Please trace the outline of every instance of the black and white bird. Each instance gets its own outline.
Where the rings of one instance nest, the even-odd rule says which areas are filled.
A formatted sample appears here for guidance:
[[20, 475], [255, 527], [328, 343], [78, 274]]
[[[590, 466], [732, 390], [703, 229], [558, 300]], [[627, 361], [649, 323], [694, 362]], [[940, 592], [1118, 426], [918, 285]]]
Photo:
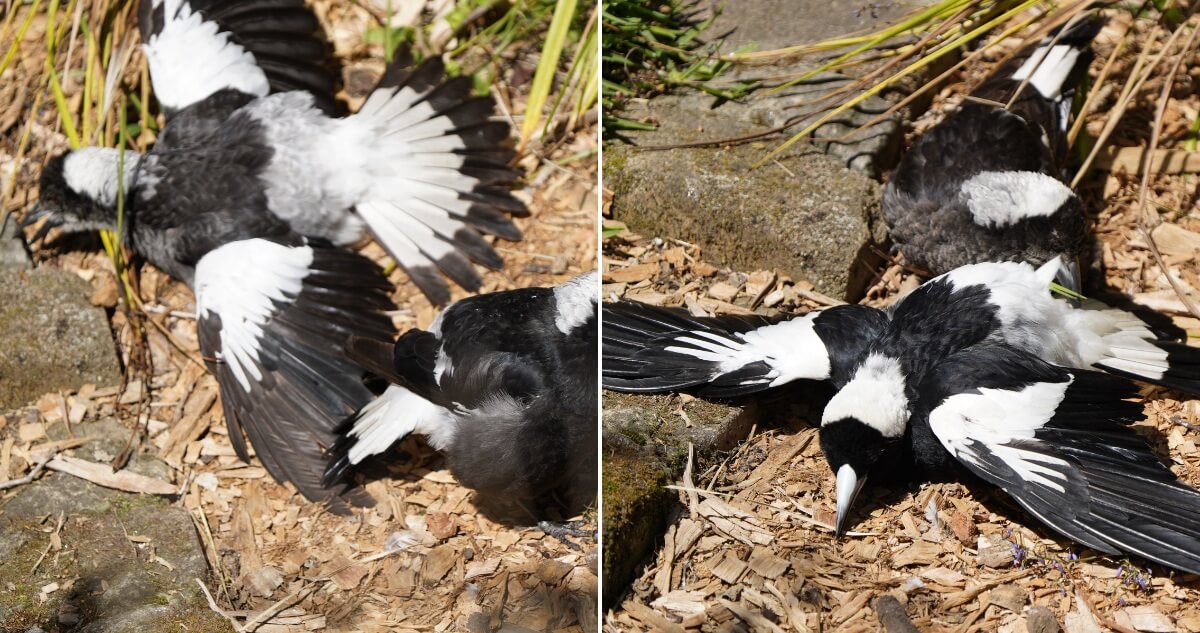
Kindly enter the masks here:
[[597, 470], [597, 277], [594, 271], [552, 288], [529, 288], [470, 296], [443, 310], [428, 330], [410, 329], [392, 346], [371, 338], [352, 339], [351, 356], [392, 383], [385, 392], [344, 423], [339, 441], [330, 448], [326, 482], [331, 485], [347, 479], [353, 468], [369, 456], [380, 454], [411, 433], [424, 435], [430, 445], [444, 453], [450, 470], [461, 483], [477, 491], [481, 505], [508, 516], [541, 521], [570, 518], [595, 498]]
[[1138, 396], [1138, 387], [1128, 380], [1098, 372], [1054, 366], [1028, 352], [1000, 343], [985, 343], [959, 352], [941, 361], [921, 379], [908, 437], [912, 468], [942, 479], [964, 469], [1001, 488], [1039, 521], [1077, 543], [1111, 555], [1136, 555], [1188, 573], [1200, 574], [1200, 492], [1182, 483], [1155, 455], [1130, 425], [1144, 418], [1142, 405], [1132, 400]]
[[1079, 308], [1051, 296], [1049, 288], [1062, 262], [1056, 258], [1036, 269], [1030, 264], [1007, 262], [966, 265], [923, 284], [890, 307], [888, 329], [874, 341], [851, 377], [826, 406], [822, 416], [821, 443], [826, 458], [837, 478], [837, 530], [843, 531], [852, 504], [877, 460], [907, 436], [910, 418], [918, 407], [920, 383], [951, 356], [982, 343], [1004, 344], [1052, 364], [1068, 368], [1087, 368], [1200, 394], [1200, 350], [1170, 339], [1130, 312], [1091, 302]]
[[882, 209], [894, 242], [909, 262], [938, 275], [967, 264], [990, 261], [1025, 261], [1040, 264], [1062, 254], [1068, 263], [1059, 271], [1062, 284], [1078, 292], [1080, 284], [1078, 258], [1087, 245], [1087, 219], [1080, 199], [1064, 182], [1069, 156], [1067, 137], [1073, 95], [1091, 60], [1090, 45], [1105, 20], [1089, 13], [1062, 31], [1019, 53], [996, 70], [954, 111], [922, 135], [902, 158], [884, 189]]
[[603, 311], [603, 387], [628, 392], [659, 392], [689, 389], [711, 397], [736, 397], [778, 387], [796, 380], [828, 381], [840, 388], [863, 352], [888, 326], [885, 312], [861, 305], [842, 305], [792, 318], [770, 318], [759, 316], [736, 316], [696, 317], [681, 309], [657, 307], [630, 301], [604, 304]]
[[521, 236], [506, 214], [525, 214], [524, 206], [502, 187], [516, 177], [509, 167], [508, 124], [489, 120], [494, 106], [490, 98], [472, 97], [470, 78], [444, 79], [442, 62], [436, 57], [412, 69], [402, 51], [357, 114], [340, 120], [325, 115], [333, 106], [329, 77], [318, 60], [323, 44], [314, 34], [317, 22], [299, 0], [144, 0], [141, 6], [143, 45], [157, 97], [166, 111], [167, 122], [154, 148], [145, 154], [106, 148], [84, 148], [53, 158], [42, 172], [39, 205], [26, 219], [72, 231], [119, 228], [126, 245], [195, 291], [201, 352], [217, 376], [231, 439], [240, 457], [247, 460], [246, 435], [268, 471], [279, 481], [290, 481], [309, 499], [328, 499], [334, 511], [372, 502], [363, 490], [341, 484], [329, 491], [321, 485], [325, 448], [333, 443], [335, 426], [373, 397], [360, 381], [365, 370], [346, 354], [345, 343], [352, 335], [390, 345], [396, 332], [388, 316], [390, 283], [374, 263], [344, 248], [370, 231], [434, 302], [446, 302], [450, 293], [439, 269], [468, 289], [478, 289], [479, 277], [470, 261], [494, 267], [502, 263], [481, 232], [515, 240]]

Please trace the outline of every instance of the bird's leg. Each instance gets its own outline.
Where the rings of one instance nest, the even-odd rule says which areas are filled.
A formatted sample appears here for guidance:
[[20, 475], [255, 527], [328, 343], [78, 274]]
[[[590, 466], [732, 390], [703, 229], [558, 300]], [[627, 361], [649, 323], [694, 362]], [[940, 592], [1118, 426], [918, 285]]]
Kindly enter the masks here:
[[571, 549], [580, 550], [580, 546], [567, 539], [567, 536], [584, 537], [592, 536], [592, 532], [588, 530], [576, 527], [571, 522], [563, 522], [561, 523], [543, 520], [538, 522], [537, 527], [546, 534], [555, 538]]

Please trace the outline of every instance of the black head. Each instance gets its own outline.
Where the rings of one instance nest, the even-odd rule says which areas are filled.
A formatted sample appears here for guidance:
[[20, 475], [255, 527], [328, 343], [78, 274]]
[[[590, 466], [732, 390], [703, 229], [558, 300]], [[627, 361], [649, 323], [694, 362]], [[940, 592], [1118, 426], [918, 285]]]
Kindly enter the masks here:
[[821, 448], [836, 478], [836, 534], [840, 536], [845, 530], [845, 522], [850, 508], [866, 480], [871, 469], [878, 460], [899, 438], [886, 438], [880, 431], [853, 417], [849, 417], [822, 424], [819, 432]]
[[[26, 227], [45, 217], [45, 222], [35, 235], [34, 240], [42, 238], [50, 228], [59, 227], [66, 233], [116, 227], [117, 168], [118, 156], [116, 150], [104, 148], [87, 148], [80, 150], [72, 150], [52, 158], [43, 169], [40, 181], [38, 203], [25, 217], [22, 223]], [[127, 160], [136, 161], [136, 155], [130, 153]], [[132, 163], [125, 167], [128, 173]]]

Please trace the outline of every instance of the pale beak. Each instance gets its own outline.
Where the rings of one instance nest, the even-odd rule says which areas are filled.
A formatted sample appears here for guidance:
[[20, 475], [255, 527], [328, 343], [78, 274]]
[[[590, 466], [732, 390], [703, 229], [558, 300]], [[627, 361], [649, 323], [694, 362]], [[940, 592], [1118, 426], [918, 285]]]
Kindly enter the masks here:
[[[1081, 294], [1081, 275], [1079, 263], [1076, 259], [1072, 258], [1068, 259], [1064, 257], [1063, 263], [1059, 268], [1056, 274], [1055, 279], [1059, 284], [1072, 291]], [[1076, 299], [1071, 299], [1071, 302], [1074, 307], [1079, 307], [1081, 302]]]
[[836, 498], [836, 512], [835, 535], [841, 537], [845, 531], [845, 523], [849, 510], [866, 480], [865, 475], [860, 482], [857, 475], [849, 464], [844, 464], [838, 469], [835, 488]]

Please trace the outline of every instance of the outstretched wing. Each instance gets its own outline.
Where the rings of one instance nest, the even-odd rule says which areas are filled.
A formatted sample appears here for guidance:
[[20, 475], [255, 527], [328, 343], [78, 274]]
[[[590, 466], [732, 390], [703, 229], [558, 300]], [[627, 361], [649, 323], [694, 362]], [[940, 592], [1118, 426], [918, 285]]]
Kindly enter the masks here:
[[682, 310], [650, 306], [633, 302], [604, 304], [603, 353], [603, 380], [605, 388], [633, 392], [659, 392], [695, 387], [708, 396], [729, 397], [757, 392], [801, 379], [836, 381], [886, 326], [886, 316], [880, 311], [860, 306], [839, 306], [788, 320], [749, 316], [694, 317]]
[[322, 37], [319, 22], [302, 0], [141, 0], [139, 8], [139, 27], [156, 97], [168, 114], [172, 114], [221, 90], [229, 88], [258, 97], [271, 93], [301, 90], [311, 93], [317, 106], [328, 113], [336, 113], [338, 106], [334, 98], [335, 78], [329, 66], [329, 47]]
[[196, 265], [195, 284], [201, 350], [217, 377], [230, 436], [238, 455], [248, 461], [247, 436], [259, 459], [277, 481], [290, 482], [309, 500], [325, 500], [335, 512], [346, 512], [346, 504], [370, 505], [372, 500], [363, 490], [343, 484], [327, 489], [320, 484], [326, 461], [322, 451], [335, 441], [334, 429], [348, 416], [371, 400], [372, 394], [362, 384], [363, 369], [346, 355], [345, 344], [351, 335], [390, 343], [396, 330], [384, 311], [394, 308], [387, 294], [391, 285], [373, 262], [349, 251], [297, 241], [293, 246], [257, 238], [229, 243], [206, 254]]
[[1102, 552], [1134, 554], [1190, 573], [1200, 573], [1200, 492], [1183, 485], [1128, 425], [1143, 418], [1141, 405], [1128, 399], [1138, 396], [1136, 386], [1126, 380], [1096, 372], [1054, 367], [1027, 353], [1006, 346], [989, 344], [974, 347], [946, 360], [921, 382], [920, 398], [927, 406], [927, 424], [944, 447], [967, 468], [1003, 489], [1032, 514], [1064, 536]]

